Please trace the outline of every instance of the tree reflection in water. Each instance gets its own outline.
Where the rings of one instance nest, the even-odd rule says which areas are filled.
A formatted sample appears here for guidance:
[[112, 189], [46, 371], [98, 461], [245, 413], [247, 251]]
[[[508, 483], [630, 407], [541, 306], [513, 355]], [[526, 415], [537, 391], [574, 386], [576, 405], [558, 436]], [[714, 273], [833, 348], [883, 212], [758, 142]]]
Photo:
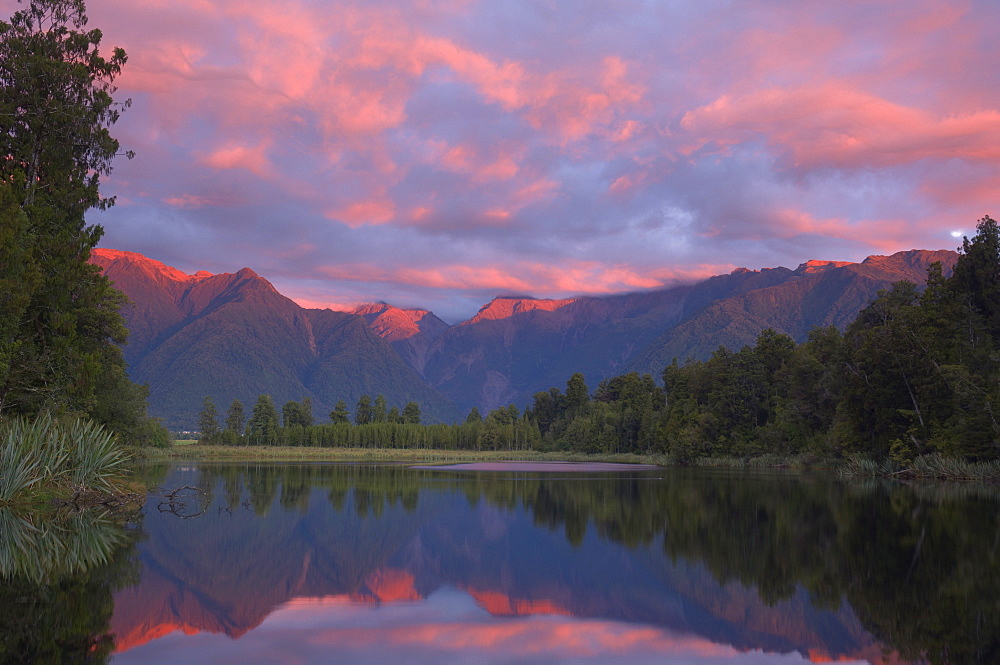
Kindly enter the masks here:
[[114, 520], [96, 511], [74, 514], [24, 514], [9, 508], [0, 509], [0, 663], [106, 663], [113, 647], [109, 624], [113, 608], [113, 591], [124, 586], [137, 583], [139, 577], [133, 547], [135, 537]]

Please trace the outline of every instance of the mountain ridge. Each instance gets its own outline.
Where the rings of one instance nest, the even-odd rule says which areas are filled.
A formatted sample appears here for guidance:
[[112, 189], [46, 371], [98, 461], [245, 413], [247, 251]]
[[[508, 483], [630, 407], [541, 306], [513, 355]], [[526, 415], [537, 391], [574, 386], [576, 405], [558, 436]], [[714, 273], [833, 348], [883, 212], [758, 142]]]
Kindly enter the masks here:
[[877, 293], [899, 279], [922, 283], [929, 265], [938, 260], [949, 273], [958, 255], [946, 250], [914, 250], [852, 262], [809, 260], [795, 268], [738, 269], [700, 281], [651, 291], [560, 299], [498, 295], [468, 320], [451, 326], [426, 309], [399, 308], [383, 302], [362, 305], [349, 312], [304, 308], [278, 292], [271, 283], [249, 268], [214, 275], [202, 270], [191, 276], [138, 253], [98, 248], [91, 258], [132, 301], [123, 311], [131, 336], [124, 353], [133, 379], [151, 384], [151, 412], [176, 427], [192, 427], [206, 393], [223, 409], [234, 397], [251, 404], [258, 394], [271, 394], [277, 402], [308, 397], [313, 401], [317, 422], [341, 398], [352, 408], [360, 394], [384, 394], [390, 405], [418, 402], [428, 421], [457, 421], [475, 405], [482, 413], [512, 403], [522, 408], [536, 392], [563, 386], [572, 373], [582, 372], [593, 389], [601, 380], [632, 370], [657, 376], [672, 359], [706, 358], [721, 345], [734, 350], [754, 341], [761, 329], [770, 327], [801, 342], [815, 325], [845, 327]]

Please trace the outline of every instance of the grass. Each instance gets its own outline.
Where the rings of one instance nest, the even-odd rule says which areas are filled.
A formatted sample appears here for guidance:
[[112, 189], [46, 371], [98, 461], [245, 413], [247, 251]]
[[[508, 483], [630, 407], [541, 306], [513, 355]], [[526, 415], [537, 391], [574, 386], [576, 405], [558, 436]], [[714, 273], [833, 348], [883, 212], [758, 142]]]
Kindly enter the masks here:
[[131, 455], [120, 446], [115, 435], [91, 421], [80, 419], [63, 422], [45, 414], [34, 419], [14, 418], [0, 423], [0, 506], [26, 500], [45, 492], [79, 492], [85, 490], [111, 491], [126, 471]]
[[[487, 461], [598, 461], [676, 466], [677, 461], [663, 454], [598, 454], [520, 450], [481, 451], [397, 448], [282, 447], [259, 446], [219, 446], [185, 442], [166, 449], [147, 449], [146, 458], [152, 461], [176, 459], [213, 461], [348, 462], [449, 463]], [[919, 457], [906, 467], [891, 460], [875, 460], [863, 455], [853, 455], [844, 460], [827, 459], [803, 452], [790, 457], [768, 454], [751, 457], [729, 456], [707, 457], [694, 461], [691, 466], [704, 467], [759, 469], [789, 469], [797, 471], [812, 469], [832, 469], [843, 478], [883, 478], [960, 480], [990, 482], [1000, 481], [1000, 462], [968, 462], [936, 455]]]
[[854, 455], [846, 459], [838, 470], [843, 477], [886, 477], [906, 479], [952, 480], [993, 482], [1000, 481], [1000, 461], [980, 462], [970, 462], [965, 460], [947, 457], [939, 454], [931, 454], [917, 457], [907, 465], [901, 465], [891, 460], [874, 460], [864, 455]]
[[654, 463], [651, 456], [624, 454], [595, 455], [579, 453], [524, 451], [480, 451], [421, 449], [357, 448], [239, 446], [196, 445], [172, 446], [166, 449], [152, 449], [147, 452], [147, 459], [154, 461], [168, 459], [222, 460], [244, 461], [249, 460], [288, 461], [375, 462], [428, 462], [523, 461], [592, 461], [597, 460], [628, 463]]

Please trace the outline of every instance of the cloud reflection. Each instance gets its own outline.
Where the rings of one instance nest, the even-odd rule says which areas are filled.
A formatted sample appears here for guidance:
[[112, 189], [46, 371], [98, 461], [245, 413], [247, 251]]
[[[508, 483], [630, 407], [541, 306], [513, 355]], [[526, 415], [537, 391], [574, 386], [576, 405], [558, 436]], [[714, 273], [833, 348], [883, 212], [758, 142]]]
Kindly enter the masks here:
[[799, 654], [773, 654], [740, 651], [691, 636], [681, 635], [653, 627], [545, 614], [496, 617], [479, 605], [471, 595], [453, 588], [442, 588], [423, 601], [387, 604], [360, 604], [345, 596], [294, 599], [274, 611], [259, 627], [237, 640], [203, 633], [186, 637], [175, 633], [116, 656], [114, 663], [142, 662], [151, 665], [182, 662], [197, 665], [203, 663], [238, 662], [246, 665], [286, 663], [306, 664], [331, 662], [372, 663], [569, 663], [663, 663], [666, 657], [671, 663], [759, 665], [810, 661]]

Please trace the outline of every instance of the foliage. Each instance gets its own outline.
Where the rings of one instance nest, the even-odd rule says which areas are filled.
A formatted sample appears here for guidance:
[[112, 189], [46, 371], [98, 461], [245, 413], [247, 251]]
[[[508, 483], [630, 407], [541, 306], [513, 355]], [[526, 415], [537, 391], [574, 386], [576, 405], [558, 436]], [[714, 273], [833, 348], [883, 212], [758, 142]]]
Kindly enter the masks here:
[[371, 404], [371, 399], [369, 395], [363, 394], [359, 399], [355, 408], [355, 425], [365, 425], [374, 422], [374, 413]]
[[312, 404], [310, 397], [305, 397], [301, 402], [291, 401], [286, 402], [282, 409], [284, 427], [290, 427], [294, 426], [307, 427], [313, 425]]
[[0, 504], [17, 500], [30, 491], [44, 485], [63, 485], [77, 489], [113, 490], [125, 471], [131, 455], [120, 447], [114, 434], [90, 420], [72, 419], [64, 423], [46, 414], [33, 419], [16, 417], [0, 424]]
[[244, 413], [244, 408], [242, 403], [239, 399], [234, 399], [228, 408], [225, 422], [226, 424], [226, 432], [239, 438], [243, 434], [245, 418]]
[[220, 433], [218, 418], [218, 411], [211, 397], [207, 395], [204, 399], [201, 413], [199, 416], [198, 425], [202, 440], [206, 443], [210, 443], [216, 439]]
[[0, 163], [0, 181], [5, 184], [4, 217], [11, 217], [14, 205], [24, 214], [14, 229], [13, 245], [5, 247], [5, 272], [26, 274], [25, 261], [36, 264], [37, 276], [26, 280], [30, 289], [20, 296], [13, 312], [17, 342], [4, 339], [6, 349], [15, 348], [14, 362], [6, 364], [0, 396], [0, 409], [30, 414], [45, 408], [89, 408], [93, 399], [93, 386], [101, 360], [101, 346], [108, 341], [124, 341], [124, 329], [116, 311], [122, 301], [86, 260], [101, 234], [100, 227], [86, 227], [82, 216], [87, 209], [109, 204], [98, 193], [98, 177], [107, 174], [118, 146], [106, 130], [118, 117], [109, 92], [126, 56], [117, 50], [109, 62], [97, 54], [100, 31], [82, 31], [86, 24], [82, 2], [34, 2], [0, 25], [0, 125], [5, 158]]
[[402, 422], [408, 424], [420, 424], [421, 420], [420, 406], [414, 401], [408, 401], [402, 412]]
[[107, 58], [100, 53], [101, 31], [88, 28], [83, 0], [32, 0], [0, 25], [0, 293], [0, 415], [32, 415], [44, 412], [85, 414], [122, 434], [129, 442], [154, 442], [163, 439], [162, 426], [146, 418], [146, 390], [129, 382], [119, 346], [127, 335], [119, 310], [126, 300], [88, 259], [104, 231], [97, 225], [87, 225], [84, 214], [90, 209], [105, 209], [114, 202], [100, 193], [100, 178], [109, 174], [120, 146], [109, 132], [128, 103], [114, 102], [114, 82], [126, 61], [126, 53], [116, 47]]
[[372, 409], [372, 422], [378, 423], [387, 422], [388, 420], [387, 405], [387, 399], [381, 394], [376, 396]]
[[258, 397], [247, 425], [247, 437], [251, 445], [267, 445], [275, 438], [279, 423], [277, 411], [270, 396], [263, 394]]
[[334, 424], [345, 424], [350, 422], [349, 418], [350, 416], [346, 403], [342, 399], [337, 401], [333, 410], [329, 415], [330, 421]]

